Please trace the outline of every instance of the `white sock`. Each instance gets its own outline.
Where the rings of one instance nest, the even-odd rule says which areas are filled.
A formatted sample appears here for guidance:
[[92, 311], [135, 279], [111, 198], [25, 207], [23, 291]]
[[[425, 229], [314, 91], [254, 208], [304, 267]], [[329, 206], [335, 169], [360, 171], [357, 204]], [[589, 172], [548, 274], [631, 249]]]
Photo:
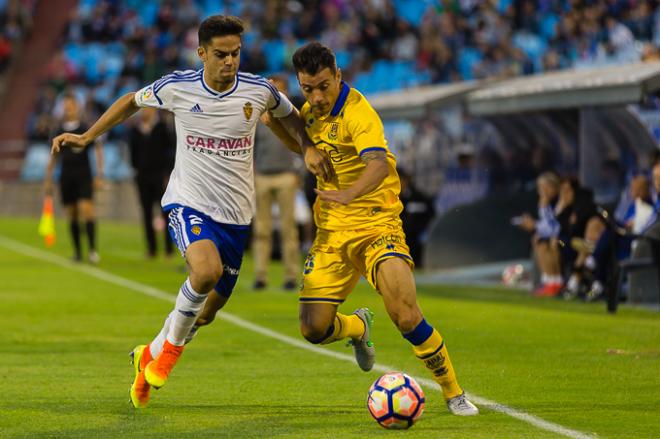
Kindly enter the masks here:
[[172, 345], [181, 346], [185, 344], [186, 337], [188, 336], [199, 314], [202, 310], [208, 294], [200, 294], [193, 289], [188, 278], [183, 284], [177, 296], [174, 312], [170, 316], [170, 327], [167, 335], [167, 339]]
[[560, 275], [553, 275], [549, 276], [549, 283], [554, 284], [561, 284], [562, 282], [562, 276]]
[[175, 311], [172, 311], [166, 319], [160, 332], [152, 341], [149, 345], [149, 350], [152, 356], [152, 358], [156, 358], [160, 353], [170, 328], [170, 324], [174, 315]]
[[547, 273], [542, 273], [541, 278], [541, 284], [545, 285], [546, 284], [549, 282], [549, 275], [545, 274]]

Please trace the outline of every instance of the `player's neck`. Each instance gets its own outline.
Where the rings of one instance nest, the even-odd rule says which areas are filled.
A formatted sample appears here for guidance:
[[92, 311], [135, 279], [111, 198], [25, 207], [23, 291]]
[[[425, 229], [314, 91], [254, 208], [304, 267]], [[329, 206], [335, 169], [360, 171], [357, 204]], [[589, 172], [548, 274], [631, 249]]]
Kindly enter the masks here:
[[235, 75], [231, 80], [225, 81], [216, 81], [209, 77], [209, 74], [207, 70], [204, 70], [203, 79], [207, 86], [213, 90], [220, 93], [224, 92], [230, 89], [235, 83], [236, 79]]

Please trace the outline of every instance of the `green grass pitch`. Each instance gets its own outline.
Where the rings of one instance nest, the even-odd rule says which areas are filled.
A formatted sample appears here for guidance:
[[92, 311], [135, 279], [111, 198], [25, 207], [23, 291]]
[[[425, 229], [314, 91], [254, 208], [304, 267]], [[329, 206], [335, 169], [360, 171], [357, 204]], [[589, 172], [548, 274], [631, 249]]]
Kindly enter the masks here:
[[[0, 438], [174, 437], [301, 438], [385, 437], [428, 438], [541, 438], [562, 436], [483, 406], [481, 416], [463, 419], [449, 415], [439, 392], [426, 386], [427, 407], [419, 423], [407, 432], [382, 430], [370, 417], [366, 408], [367, 389], [381, 372], [363, 373], [353, 364], [290, 345], [221, 319], [201, 330], [194, 342], [189, 345], [166, 387], [154, 393], [149, 409], [136, 411], [127, 403], [132, 374], [128, 354], [134, 346], [152, 339], [172, 305], [169, 301], [142, 294], [68, 267], [16, 251], [14, 241], [45, 251], [40, 238], [36, 236], [37, 220], [1, 218], [0, 229]], [[616, 316], [606, 314], [603, 304], [566, 303], [558, 300], [538, 300], [519, 292], [467, 287], [420, 286], [419, 299], [426, 318], [444, 335], [462, 385], [471, 393], [508, 406], [582, 434], [608, 438], [660, 438], [660, 315], [656, 312], [623, 307]], [[141, 231], [137, 226], [100, 222], [100, 270], [174, 295], [185, 277], [182, 259], [144, 261]], [[283, 335], [302, 340], [298, 332], [296, 295], [279, 290], [283, 272], [278, 264], [273, 267], [272, 289], [259, 293], [251, 291], [252, 275], [251, 259], [246, 257], [238, 286], [224, 311]], [[429, 378], [422, 366], [413, 356], [410, 347], [390, 323], [378, 295], [362, 282], [341, 309], [348, 313], [365, 304], [376, 312], [374, 336], [379, 362], [419, 377]], [[68, 258], [70, 252], [64, 221], [58, 221], [58, 244], [46, 252]], [[349, 354], [351, 350], [338, 343], [326, 349]]]

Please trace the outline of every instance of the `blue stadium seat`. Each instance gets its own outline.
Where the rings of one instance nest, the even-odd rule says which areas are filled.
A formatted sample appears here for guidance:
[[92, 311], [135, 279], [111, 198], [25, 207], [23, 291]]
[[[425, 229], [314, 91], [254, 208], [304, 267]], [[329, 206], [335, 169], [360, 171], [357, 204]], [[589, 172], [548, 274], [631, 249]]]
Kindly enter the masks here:
[[512, 4], [514, 0], [498, 0], [497, 5], [497, 9], [500, 13], [504, 13]]
[[398, 16], [403, 19], [416, 26], [420, 24], [426, 10], [431, 6], [437, 6], [439, 2], [436, 0], [394, 0], [394, 6]]
[[473, 67], [481, 61], [483, 57], [479, 50], [469, 47], [465, 47], [460, 52], [458, 58], [458, 70], [459, 72], [465, 80], [470, 80], [474, 79]]
[[541, 38], [538, 35], [527, 32], [518, 32], [513, 35], [512, 42], [513, 46], [522, 50], [533, 62], [536, 70], [542, 70], [542, 58], [547, 49], [547, 43]]
[[47, 166], [50, 159], [50, 149], [49, 145], [42, 143], [36, 143], [30, 145], [27, 149], [21, 172], [21, 181], [30, 182], [42, 181], [44, 178]]
[[373, 82], [373, 78], [369, 72], [363, 72], [356, 75], [353, 82], [352, 86], [357, 89], [364, 94], [369, 94], [374, 91], [372, 87]]
[[266, 58], [266, 62], [268, 70], [273, 71], [279, 71], [283, 69], [284, 64], [285, 50], [284, 43], [280, 40], [268, 40], [263, 43], [263, 51]]
[[[103, 152], [104, 150], [104, 175], [106, 179], [116, 181], [129, 179], [132, 175], [132, 170], [128, 162], [124, 159], [121, 146], [114, 142], [108, 142], [104, 144]], [[95, 167], [95, 157], [93, 154], [89, 156], [94, 169]]]
[[153, 26], [156, 22], [159, 7], [158, 2], [151, 0], [144, 0], [139, 2], [139, 4], [134, 8], [137, 10], [141, 20], [144, 26]]
[[63, 49], [65, 57], [74, 65], [76, 69], [80, 68], [85, 62], [85, 53], [84, 49], [81, 45], [77, 43], [72, 42], [66, 44]]
[[540, 27], [539, 31], [541, 35], [547, 40], [552, 40], [556, 36], [557, 32], [557, 26], [561, 20], [556, 14], [548, 13], [541, 16]]
[[340, 50], [335, 52], [336, 59], [337, 65], [339, 68], [344, 69], [348, 68], [350, 65], [352, 57], [350, 53], [350, 52], [344, 50]]

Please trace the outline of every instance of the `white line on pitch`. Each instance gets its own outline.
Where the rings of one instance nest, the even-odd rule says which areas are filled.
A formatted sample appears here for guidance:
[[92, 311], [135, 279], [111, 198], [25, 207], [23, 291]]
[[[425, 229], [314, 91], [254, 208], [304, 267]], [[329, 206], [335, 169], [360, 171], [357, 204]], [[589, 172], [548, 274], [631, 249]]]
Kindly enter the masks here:
[[[140, 293], [145, 295], [170, 302], [175, 302], [175, 296], [158, 289], [111, 273], [95, 267], [74, 263], [65, 258], [19, 242], [0, 235], [0, 245], [14, 252], [45, 261], [72, 270], [82, 272], [93, 277]], [[593, 439], [598, 436], [574, 430], [527, 413], [479, 396], [472, 393], [468, 393], [469, 398], [480, 406], [502, 413], [530, 424], [541, 429], [574, 439]], [[245, 320], [235, 315], [220, 311], [217, 316], [225, 320], [243, 328], [280, 341], [287, 344], [322, 355], [345, 361], [356, 362], [353, 356], [341, 353], [307, 343]], [[439, 384], [429, 379], [413, 377], [424, 386], [440, 390]], [[375, 364], [374, 370], [384, 372], [398, 370], [398, 368], [380, 364]]]

